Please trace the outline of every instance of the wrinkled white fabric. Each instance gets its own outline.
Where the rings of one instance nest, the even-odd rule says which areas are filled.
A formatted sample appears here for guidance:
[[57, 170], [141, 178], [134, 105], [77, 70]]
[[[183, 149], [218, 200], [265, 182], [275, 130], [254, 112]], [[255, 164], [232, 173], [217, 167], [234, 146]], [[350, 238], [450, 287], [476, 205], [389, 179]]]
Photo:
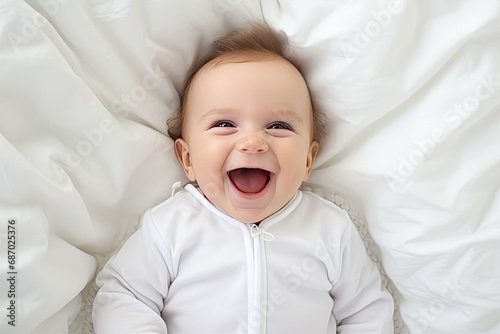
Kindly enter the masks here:
[[[97, 269], [134, 232], [144, 211], [162, 201], [170, 194], [170, 185], [183, 177], [166, 134], [165, 120], [178, 106], [178, 94], [189, 68], [213, 40], [250, 19], [264, 21], [286, 33], [316, 102], [328, 115], [328, 135], [310, 177], [310, 187], [341, 195], [345, 205], [358, 211], [374, 241], [368, 247], [378, 258], [397, 289], [390, 292], [399, 297], [398, 308], [412, 334], [500, 333], [500, 266], [494, 265], [500, 256], [500, 153], [497, 142], [500, 131], [500, 4], [498, 0], [471, 1], [397, 0], [350, 1], [330, 0], [213, 0], [153, 1], [1, 0], [0, 5], [0, 245], [6, 245], [8, 219], [18, 219], [19, 257], [18, 308], [16, 329], [0, 321], [0, 333], [40, 334], [93, 333], [90, 313], [96, 286], [92, 283]], [[9, 304], [7, 280], [0, 282], [0, 306]], [[0, 260], [6, 269], [7, 249], [0, 246]]]

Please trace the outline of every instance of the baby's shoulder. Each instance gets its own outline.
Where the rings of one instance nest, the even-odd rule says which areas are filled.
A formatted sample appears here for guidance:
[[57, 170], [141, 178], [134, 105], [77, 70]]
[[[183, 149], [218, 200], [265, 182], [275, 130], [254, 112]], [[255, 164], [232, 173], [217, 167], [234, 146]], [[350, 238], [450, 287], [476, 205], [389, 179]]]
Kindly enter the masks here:
[[315, 193], [311, 191], [301, 190], [302, 196], [301, 207], [310, 212], [317, 212], [322, 214], [327, 213], [343, 219], [349, 219], [347, 212], [332, 201]]
[[192, 216], [197, 214], [202, 208], [199, 202], [190, 194], [186, 190], [181, 190], [162, 202], [147, 210], [144, 216], [144, 221], [151, 221], [157, 224], [164, 224], [170, 222], [177, 222], [189, 220]]
[[350, 228], [353, 224], [347, 212], [331, 201], [311, 191], [301, 191], [301, 198], [300, 202], [297, 206], [293, 215], [298, 221], [307, 222], [303, 227], [309, 229], [322, 231], [326, 233], [333, 233], [336, 235], [342, 235], [346, 230]]

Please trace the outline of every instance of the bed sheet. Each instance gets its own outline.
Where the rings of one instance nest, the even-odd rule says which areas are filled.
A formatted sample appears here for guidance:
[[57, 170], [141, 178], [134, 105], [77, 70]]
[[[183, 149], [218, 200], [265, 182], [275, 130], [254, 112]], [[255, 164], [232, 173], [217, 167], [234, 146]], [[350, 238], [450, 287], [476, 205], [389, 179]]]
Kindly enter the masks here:
[[307, 186], [347, 210], [355, 222], [397, 302], [396, 332], [443, 334], [460, 333], [500, 333], [500, 151], [500, 3], [495, 0], [420, 1], [260, 0], [155, 0], [143, 1], [121, 0], [3, 0], [0, 5], [0, 237], [2, 333], [92, 333], [90, 311], [95, 290], [94, 274], [136, 228], [143, 211], [169, 197], [172, 183], [186, 180], [174, 157], [165, 122], [179, 104], [178, 93], [191, 64], [215, 38], [250, 20], [264, 21], [287, 34], [318, 106], [328, 114], [328, 135]]

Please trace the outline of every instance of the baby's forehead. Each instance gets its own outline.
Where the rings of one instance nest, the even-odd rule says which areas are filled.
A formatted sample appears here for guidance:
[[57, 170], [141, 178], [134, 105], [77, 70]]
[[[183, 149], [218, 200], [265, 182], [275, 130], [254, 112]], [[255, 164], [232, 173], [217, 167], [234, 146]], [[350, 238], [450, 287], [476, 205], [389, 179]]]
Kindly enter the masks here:
[[215, 96], [221, 96], [225, 97], [242, 92], [247, 92], [251, 94], [258, 91], [261, 91], [260, 87], [268, 87], [267, 93], [262, 96], [269, 96], [276, 94], [291, 103], [297, 99], [305, 98], [311, 102], [308, 85], [305, 79], [297, 68], [289, 60], [277, 55], [257, 55], [255, 58], [250, 55], [233, 55], [231, 56], [224, 56], [216, 58], [202, 66], [192, 77], [188, 86], [184, 98], [186, 103], [196, 97], [197, 101], [201, 96], [210, 99]]
[[[203, 109], [208, 110], [214, 107], [230, 105], [236, 108], [241, 108], [238, 103], [251, 104], [259, 104], [267, 109], [273, 109], [280, 108], [293, 110], [297, 109], [311, 111], [312, 103], [307, 84], [299, 70], [288, 60], [278, 55], [260, 54], [237, 54], [218, 57], [202, 66], [193, 76], [185, 96], [185, 115], [193, 114], [199, 114]], [[303, 117], [310, 120], [311, 114]]]

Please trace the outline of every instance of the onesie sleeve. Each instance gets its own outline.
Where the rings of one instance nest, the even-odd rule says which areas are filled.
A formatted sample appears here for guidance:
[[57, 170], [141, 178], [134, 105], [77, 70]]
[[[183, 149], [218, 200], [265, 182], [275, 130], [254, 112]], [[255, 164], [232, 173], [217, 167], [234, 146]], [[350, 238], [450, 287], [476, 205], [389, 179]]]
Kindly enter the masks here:
[[344, 232], [340, 245], [339, 254], [340, 271], [334, 284], [331, 293], [334, 300], [333, 314], [337, 323], [337, 333], [391, 334], [394, 332], [393, 321], [394, 303], [392, 297], [383, 286], [378, 268], [369, 257], [363, 242], [352, 222], [346, 217], [349, 221]]
[[94, 301], [93, 314], [94, 329], [96, 334], [117, 334], [130, 333], [167, 334], [166, 325], [160, 314], [172, 279], [169, 268], [171, 268], [171, 258], [170, 254], [153, 222], [151, 211], [147, 211], [143, 219], [141, 228], [129, 238], [117, 254], [111, 258], [97, 277], [96, 282], [100, 288]]

